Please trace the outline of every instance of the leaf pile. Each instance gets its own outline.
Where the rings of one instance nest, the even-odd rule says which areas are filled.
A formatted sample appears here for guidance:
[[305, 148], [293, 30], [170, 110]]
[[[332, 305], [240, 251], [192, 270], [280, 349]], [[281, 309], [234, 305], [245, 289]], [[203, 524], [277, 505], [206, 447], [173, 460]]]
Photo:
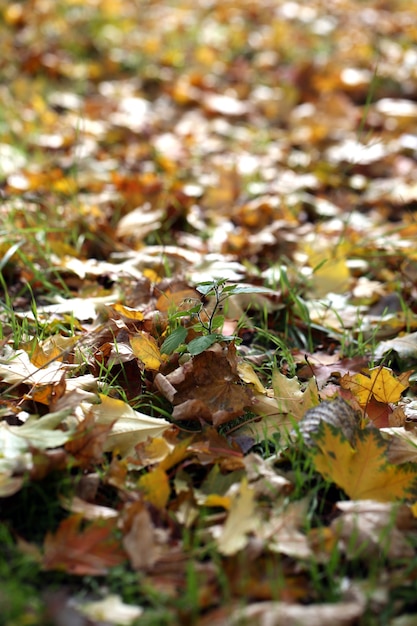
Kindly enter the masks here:
[[417, 566], [416, 344], [416, 162], [417, 88], [415, 54], [417, 6], [401, 0], [332, 3], [274, 0], [162, 2], [158, 0], [30, 0], [4, 3], [0, 10], [0, 539], [8, 557], [0, 565], [0, 603], [6, 624], [65, 623], [162, 624], [343, 624], [398, 623], [414, 613]]

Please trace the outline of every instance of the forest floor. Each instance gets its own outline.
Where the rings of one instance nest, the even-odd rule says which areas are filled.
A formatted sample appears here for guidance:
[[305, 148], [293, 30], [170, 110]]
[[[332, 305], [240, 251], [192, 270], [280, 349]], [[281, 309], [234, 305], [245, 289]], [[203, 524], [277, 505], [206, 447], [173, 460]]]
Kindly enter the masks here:
[[417, 575], [417, 4], [404, 0], [311, 0], [29, 0], [0, 7], [0, 414], [0, 624], [5, 626], [196, 625], [408, 626], [415, 623]]

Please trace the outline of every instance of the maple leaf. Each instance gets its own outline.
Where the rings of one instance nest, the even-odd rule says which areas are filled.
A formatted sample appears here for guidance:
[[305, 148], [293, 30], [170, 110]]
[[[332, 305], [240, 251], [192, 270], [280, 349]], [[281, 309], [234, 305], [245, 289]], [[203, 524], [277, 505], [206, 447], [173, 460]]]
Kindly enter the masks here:
[[417, 490], [416, 471], [416, 466], [406, 465], [398, 466], [388, 463], [388, 445], [378, 430], [374, 428], [358, 431], [353, 447], [340, 431], [340, 430], [323, 421], [315, 438], [317, 446], [313, 451], [315, 468], [326, 479], [337, 484], [351, 499], [358, 500], [369, 499], [383, 502], [410, 497]]
[[105, 523], [101, 520], [94, 521], [85, 528], [81, 530], [82, 515], [75, 514], [62, 521], [55, 534], [48, 532], [44, 541], [44, 553], [42, 564], [44, 570], [62, 570], [75, 575], [103, 575], [107, 573], [108, 569], [117, 565], [126, 560], [126, 555], [118, 540], [112, 536], [116, 527], [116, 520], [106, 519]]
[[360, 373], [353, 376], [347, 374], [342, 377], [340, 383], [343, 388], [351, 390], [361, 405], [365, 406], [372, 395], [377, 401], [385, 403], [395, 403], [400, 399], [401, 395], [408, 385], [397, 379], [393, 375], [391, 369], [384, 367], [379, 367], [369, 370], [369, 376]]

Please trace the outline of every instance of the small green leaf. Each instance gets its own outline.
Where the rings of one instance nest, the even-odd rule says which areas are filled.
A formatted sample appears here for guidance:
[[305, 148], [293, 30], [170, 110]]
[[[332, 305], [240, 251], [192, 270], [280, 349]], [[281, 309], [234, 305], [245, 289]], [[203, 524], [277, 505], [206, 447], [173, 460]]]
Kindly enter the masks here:
[[208, 284], [199, 284], [196, 288], [196, 290], [200, 293], [205, 296], [212, 292], [214, 293], [213, 288], [213, 282], [212, 282]]
[[217, 315], [219, 316], [215, 316], [211, 321], [211, 326], [212, 330], [222, 327], [225, 321], [225, 317], [222, 315]]
[[195, 356], [202, 353], [205, 350], [218, 341], [219, 335], [215, 334], [210, 334], [204, 336], [193, 339], [188, 345], [188, 350], [191, 355]]
[[175, 329], [165, 340], [162, 345], [160, 351], [162, 352], [160, 353], [171, 354], [182, 344], [183, 344], [186, 338], [188, 331], [186, 328], [181, 326]]

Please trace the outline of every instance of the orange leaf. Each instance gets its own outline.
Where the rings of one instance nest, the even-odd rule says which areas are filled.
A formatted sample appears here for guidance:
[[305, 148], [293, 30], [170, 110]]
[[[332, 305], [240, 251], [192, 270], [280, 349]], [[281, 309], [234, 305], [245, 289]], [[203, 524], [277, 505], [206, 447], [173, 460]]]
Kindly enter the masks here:
[[105, 575], [109, 569], [125, 561], [126, 555], [118, 540], [112, 537], [117, 520], [97, 520], [91, 523], [84, 529], [80, 529], [82, 515], [73, 515], [62, 521], [55, 534], [47, 533], [44, 544], [43, 570], [61, 570], [74, 575]]
[[388, 463], [387, 457], [388, 444], [377, 429], [359, 430], [354, 448], [338, 429], [326, 423], [322, 422], [316, 441], [317, 447], [314, 453], [314, 463], [317, 470], [325, 478], [341, 487], [352, 500], [370, 499], [380, 501], [389, 501], [409, 497], [417, 489], [415, 467], [403, 465], [401, 467]]

